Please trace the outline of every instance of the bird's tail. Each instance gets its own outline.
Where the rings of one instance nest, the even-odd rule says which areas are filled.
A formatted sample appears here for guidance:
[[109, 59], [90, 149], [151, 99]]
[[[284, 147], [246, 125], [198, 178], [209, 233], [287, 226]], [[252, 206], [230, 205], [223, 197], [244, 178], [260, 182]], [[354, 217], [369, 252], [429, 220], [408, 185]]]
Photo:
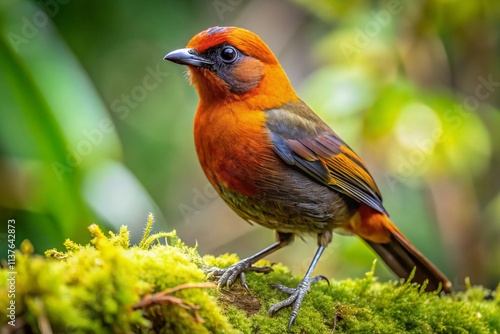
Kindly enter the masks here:
[[407, 279], [416, 266], [416, 270], [412, 281], [421, 284], [428, 280], [426, 291], [436, 291], [440, 286], [445, 293], [451, 293], [451, 283], [444, 274], [407, 240], [391, 221], [387, 215], [378, 212], [367, 206], [363, 206], [359, 213], [357, 228], [351, 224], [352, 231], [359, 235], [363, 240], [369, 244], [390, 268], [401, 278]]

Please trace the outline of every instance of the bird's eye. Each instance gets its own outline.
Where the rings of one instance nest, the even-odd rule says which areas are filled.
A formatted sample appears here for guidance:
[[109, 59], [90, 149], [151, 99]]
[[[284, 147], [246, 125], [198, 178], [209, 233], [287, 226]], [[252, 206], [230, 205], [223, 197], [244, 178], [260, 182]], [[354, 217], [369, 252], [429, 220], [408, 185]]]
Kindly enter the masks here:
[[221, 51], [220, 56], [225, 63], [231, 63], [235, 61], [237, 57], [237, 51], [235, 48], [228, 46], [226, 47], [224, 47]]

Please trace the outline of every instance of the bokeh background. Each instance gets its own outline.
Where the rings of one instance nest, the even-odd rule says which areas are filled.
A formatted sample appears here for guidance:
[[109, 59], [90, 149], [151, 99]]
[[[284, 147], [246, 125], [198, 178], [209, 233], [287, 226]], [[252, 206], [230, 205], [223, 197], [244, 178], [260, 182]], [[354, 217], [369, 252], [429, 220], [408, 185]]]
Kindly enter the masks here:
[[[274, 242], [274, 232], [247, 224], [228, 209], [210, 187], [199, 166], [193, 145], [192, 124], [198, 98], [186, 79], [185, 68], [161, 60], [167, 52], [184, 46], [194, 34], [211, 26], [238, 25], [257, 32], [275, 52], [300, 96], [346, 140], [367, 163], [384, 195], [384, 203], [394, 221], [413, 243], [449, 276], [460, 290], [467, 275], [473, 283], [495, 288], [500, 280], [500, 3], [496, 0], [461, 1], [457, 0], [412, 1], [270, 0], [150, 1], [0, 0], [0, 227], [1, 258], [5, 258], [8, 219], [16, 220], [16, 244], [28, 238], [38, 252], [61, 246], [66, 237], [85, 244], [90, 239], [86, 227], [95, 222], [112, 231], [128, 224], [134, 241], [139, 240], [148, 212], [154, 212], [157, 230], [177, 230], [181, 238], [190, 245], [197, 243], [201, 254], [236, 252], [243, 258]], [[356, 237], [337, 236], [320, 262], [317, 272], [336, 279], [362, 277], [377, 256]], [[307, 238], [269, 257], [287, 264], [295, 274], [303, 275], [316, 248], [315, 238]], [[376, 271], [382, 281], [393, 277], [381, 263]]]

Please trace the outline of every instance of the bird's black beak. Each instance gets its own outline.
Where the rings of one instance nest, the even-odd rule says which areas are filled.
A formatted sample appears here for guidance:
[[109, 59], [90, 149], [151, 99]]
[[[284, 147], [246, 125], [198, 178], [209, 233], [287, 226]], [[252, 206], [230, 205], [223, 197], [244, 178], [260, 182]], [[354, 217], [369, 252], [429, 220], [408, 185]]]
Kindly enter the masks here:
[[188, 48], [181, 49], [175, 50], [165, 55], [164, 60], [171, 61], [178, 64], [187, 65], [197, 67], [208, 67], [213, 64], [213, 62], [199, 55], [194, 49]]

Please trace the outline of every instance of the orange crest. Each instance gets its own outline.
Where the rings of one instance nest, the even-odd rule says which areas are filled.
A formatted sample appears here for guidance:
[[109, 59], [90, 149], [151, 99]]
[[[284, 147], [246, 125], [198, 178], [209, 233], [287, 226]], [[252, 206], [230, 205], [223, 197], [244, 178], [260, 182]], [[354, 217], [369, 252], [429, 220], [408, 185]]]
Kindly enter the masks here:
[[234, 46], [248, 56], [256, 58], [265, 63], [270, 64], [277, 64], [278, 61], [273, 53], [258, 35], [248, 30], [237, 27], [220, 27], [216, 26], [203, 31], [194, 36], [187, 45], [188, 48], [194, 48], [197, 52], [201, 53], [215, 46], [223, 43], [227, 43]]

